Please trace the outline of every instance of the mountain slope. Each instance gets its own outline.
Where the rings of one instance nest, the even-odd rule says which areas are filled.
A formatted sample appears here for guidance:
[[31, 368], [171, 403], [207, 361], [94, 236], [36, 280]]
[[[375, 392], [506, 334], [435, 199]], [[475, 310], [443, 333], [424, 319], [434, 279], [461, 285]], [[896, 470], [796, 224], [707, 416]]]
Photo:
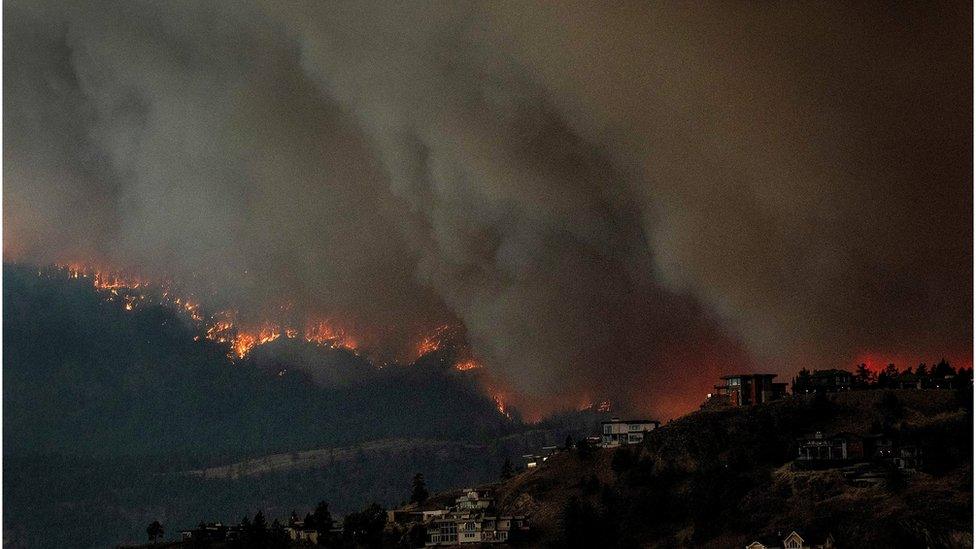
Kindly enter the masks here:
[[[527, 471], [495, 487], [503, 512], [530, 515], [536, 545], [651, 547], [695, 546], [710, 547], [743, 547], [761, 534], [809, 527], [832, 532], [841, 547], [972, 547], [972, 413], [966, 396], [949, 391], [903, 391], [866, 391], [841, 394], [826, 400], [802, 398], [746, 409], [697, 412], [674, 421], [652, 433], [637, 451], [596, 449], [590, 457], [575, 450], [552, 457], [543, 468]], [[906, 476], [890, 473], [886, 485], [859, 487], [849, 484], [840, 470], [794, 471], [795, 438], [811, 431], [868, 433], [887, 421], [891, 430], [916, 439], [925, 452], [921, 471]]]
[[[123, 541], [140, 541], [148, 521], [161, 520], [170, 536], [203, 520], [238, 521], [243, 513], [263, 509], [271, 516], [282, 516], [326, 498], [337, 514], [356, 510], [372, 500], [393, 506], [409, 494], [409, 481], [417, 470], [425, 473], [432, 489], [483, 482], [496, 478], [504, 459], [561, 439], [568, 431], [554, 424], [541, 431], [501, 414], [477, 381], [478, 372], [457, 372], [447, 354], [430, 354], [413, 364], [377, 369], [367, 359], [344, 350], [284, 340], [255, 348], [246, 359], [229, 360], [227, 347], [205, 339], [195, 326], [167, 306], [146, 304], [130, 311], [95, 291], [89, 281], [39, 275], [38, 269], [4, 264], [3, 307], [4, 505], [5, 547], [107, 547]], [[270, 462], [302, 452], [351, 454], [353, 459], [320, 461], [302, 469], [275, 468], [242, 478], [204, 478], [184, 473], [194, 470], [217, 469], [241, 462]], [[409, 440], [401, 447], [370, 441]], [[583, 422], [577, 415], [566, 422]]]
[[[4, 371], [5, 452], [19, 454], [60, 452], [94, 456], [140, 455], [163, 452], [221, 458], [333, 445], [394, 436], [445, 438], [475, 438], [504, 433], [517, 428], [479, 388], [473, 375], [454, 371], [445, 357], [428, 357], [417, 365], [379, 370], [363, 358], [339, 349], [316, 347], [296, 342], [281, 342], [242, 361], [230, 362], [225, 347], [200, 337], [195, 328], [167, 307], [152, 305], [130, 311], [105, 300], [81, 280], [38, 277], [36, 271], [5, 266], [3, 329], [5, 334]], [[351, 381], [325, 384], [306, 375], [316, 371], [344, 374]], [[304, 360], [300, 367], [288, 368], [289, 351]], [[285, 359], [270, 360], [278, 353]]]

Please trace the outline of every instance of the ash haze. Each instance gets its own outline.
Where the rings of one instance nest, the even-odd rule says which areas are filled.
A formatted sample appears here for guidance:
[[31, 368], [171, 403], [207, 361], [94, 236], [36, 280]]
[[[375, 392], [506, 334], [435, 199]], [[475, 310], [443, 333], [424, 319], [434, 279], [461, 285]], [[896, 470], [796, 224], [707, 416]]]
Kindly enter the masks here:
[[543, 412], [603, 397], [667, 417], [693, 408], [718, 374], [751, 367], [790, 375], [801, 367], [849, 367], [862, 357], [902, 357], [905, 366], [944, 357], [972, 364], [972, 6], [963, 2], [889, 6], [780, 5], [441, 3], [71, 3], [29, 1], [4, 3], [4, 259], [34, 262], [82, 261], [168, 277], [256, 318], [284, 309], [288, 315], [324, 314], [351, 326], [375, 352], [394, 356], [418, 334], [444, 324], [463, 325], [474, 354], [524, 408]]

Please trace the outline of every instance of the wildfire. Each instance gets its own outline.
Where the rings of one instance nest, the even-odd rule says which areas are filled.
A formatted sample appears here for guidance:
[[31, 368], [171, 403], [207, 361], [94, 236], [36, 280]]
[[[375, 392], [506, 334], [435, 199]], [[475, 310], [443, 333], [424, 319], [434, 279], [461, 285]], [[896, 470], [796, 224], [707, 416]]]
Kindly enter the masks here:
[[497, 392], [492, 391], [490, 394], [492, 398], [495, 403], [497, 410], [502, 414], [511, 420], [511, 414], [507, 410], [506, 403], [504, 398], [502, 394]]
[[452, 326], [445, 324], [435, 329], [433, 333], [426, 335], [417, 345], [415, 353], [416, 359], [441, 349], [445, 344], [446, 339], [451, 336]]
[[335, 349], [343, 348], [357, 353], [358, 346], [357, 341], [343, 330], [326, 321], [312, 321], [307, 324], [303, 331], [291, 326], [283, 326], [270, 322], [265, 322], [257, 330], [249, 330], [238, 327], [231, 321], [224, 320], [213, 325], [207, 335], [208, 339], [223, 343], [231, 340], [234, 352], [239, 358], [243, 358], [256, 346], [265, 344], [278, 340], [283, 336], [287, 339], [298, 339], [300, 333], [303, 333], [303, 338], [306, 342]]
[[356, 350], [359, 346], [357, 340], [346, 332], [329, 321], [321, 320], [308, 323], [303, 334], [307, 342], [323, 345], [327, 345], [336, 348], [346, 348], [352, 350]]
[[248, 353], [257, 343], [257, 339], [253, 336], [246, 333], [238, 333], [234, 339], [232, 345], [233, 352], [240, 358], [244, 358]]
[[454, 368], [458, 371], [468, 371], [481, 368], [482, 364], [471, 356], [471, 351], [464, 341], [463, 328], [446, 324], [436, 327], [431, 333], [422, 337], [415, 348], [414, 354], [415, 360], [444, 348], [452, 348], [455, 361]]
[[138, 303], [151, 299], [149, 290], [158, 290], [159, 302], [166, 304], [186, 314], [194, 324], [201, 328], [206, 339], [217, 343], [229, 345], [232, 357], [243, 358], [256, 346], [272, 342], [284, 335], [287, 339], [297, 339], [301, 333], [307, 342], [333, 348], [345, 348], [355, 352], [358, 347], [357, 340], [330, 321], [322, 320], [309, 321], [303, 330], [292, 326], [284, 326], [271, 322], [265, 322], [253, 329], [243, 327], [236, 322], [236, 313], [232, 311], [221, 311], [208, 318], [203, 314], [201, 304], [191, 298], [177, 294], [167, 283], [152, 283], [145, 279], [120, 273], [100, 270], [77, 263], [56, 265], [72, 279], [90, 279], [94, 288], [105, 294], [108, 301], [121, 301], [124, 311], [134, 311]]
[[480, 363], [473, 359], [463, 361], [459, 362], [455, 365], [455, 369], [459, 371], [467, 371], [480, 368], [482, 367]]

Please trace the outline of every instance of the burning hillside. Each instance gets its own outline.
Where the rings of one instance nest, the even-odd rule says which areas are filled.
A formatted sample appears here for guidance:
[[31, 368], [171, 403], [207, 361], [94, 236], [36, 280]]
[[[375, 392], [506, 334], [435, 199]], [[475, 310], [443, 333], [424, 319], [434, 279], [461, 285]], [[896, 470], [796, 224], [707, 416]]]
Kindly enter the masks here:
[[[319, 346], [350, 351], [356, 355], [362, 352], [360, 339], [333, 319], [309, 318], [301, 326], [269, 319], [256, 323], [239, 322], [237, 310], [218, 310], [210, 313], [195, 296], [182, 294], [175, 285], [165, 279], [157, 281], [127, 273], [101, 269], [78, 263], [56, 264], [52, 274], [60, 274], [72, 279], [88, 280], [107, 302], [119, 302], [126, 311], [133, 311], [143, 304], [161, 304], [177, 310], [201, 332], [206, 339], [227, 346], [230, 358], [243, 359], [255, 348], [283, 338], [298, 340]], [[449, 350], [455, 362], [455, 370], [466, 371], [481, 368], [481, 364], [474, 358], [464, 340], [463, 330], [455, 326], [445, 324], [438, 327], [429, 334], [424, 335], [403, 354], [413, 361], [426, 355]], [[38, 274], [46, 274], [42, 268]]]

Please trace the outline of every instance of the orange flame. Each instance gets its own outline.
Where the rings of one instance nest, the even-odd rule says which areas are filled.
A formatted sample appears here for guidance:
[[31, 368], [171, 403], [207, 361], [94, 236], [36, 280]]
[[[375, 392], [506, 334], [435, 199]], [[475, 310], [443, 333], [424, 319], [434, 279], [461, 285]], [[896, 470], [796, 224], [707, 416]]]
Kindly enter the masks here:
[[445, 339], [449, 336], [452, 329], [450, 325], [445, 324], [436, 328], [433, 333], [424, 336], [417, 346], [415, 352], [415, 357], [419, 358], [430, 353], [440, 350], [445, 345]]
[[504, 397], [500, 392], [490, 391], [491, 396], [496, 405], [497, 410], [503, 415], [512, 420], [511, 414], [507, 410], [506, 402]]
[[480, 368], [483, 366], [480, 363], [473, 359], [463, 361], [459, 362], [455, 365], [455, 369], [459, 371], [467, 371]]

